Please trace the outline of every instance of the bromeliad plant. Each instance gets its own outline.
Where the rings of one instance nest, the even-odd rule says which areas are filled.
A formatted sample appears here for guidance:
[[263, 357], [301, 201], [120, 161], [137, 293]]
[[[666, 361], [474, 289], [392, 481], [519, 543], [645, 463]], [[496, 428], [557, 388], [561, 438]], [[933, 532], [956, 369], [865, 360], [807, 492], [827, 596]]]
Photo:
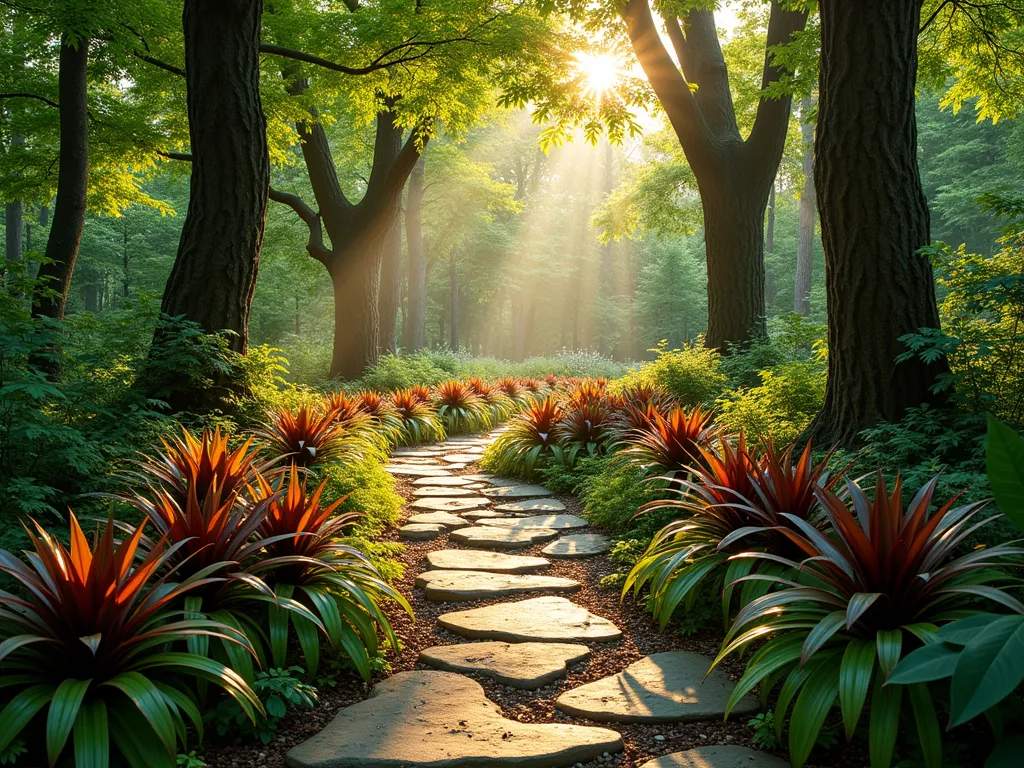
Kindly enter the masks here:
[[364, 391], [359, 393], [358, 397], [361, 408], [369, 415], [372, 428], [378, 432], [387, 442], [388, 447], [398, 444], [402, 438], [404, 431], [402, 421], [391, 401], [376, 392], [370, 391]]
[[627, 463], [640, 469], [648, 475], [657, 474], [673, 476], [687, 474], [691, 467], [701, 461], [700, 447], [708, 447], [712, 434], [711, 423], [712, 413], [699, 407], [688, 411], [680, 407], [675, 407], [665, 416], [656, 410], [650, 412], [650, 420], [647, 426], [638, 428], [624, 439], [627, 446], [621, 454]]
[[439, 442], [445, 438], [444, 426], [428, 400], [422, 400], [411, 390], [399, 390], [391, 395], [391, 402], [401, 420], [402, 426], [402, 432], [399, 443], [405, 445], [427, 442]]
[[872, 768], [887, 768], [891, 763], [906, 691], [927, 768], [942, 766], [941, 731], [928, 687], [921, 682], [905, 687], [885, 684], [908, 649], [934, 642], [940, 625], [994, 603], [1024, 613], [1024, 607], [999, 587], [1011, 580], [1003, 567], [1007, 559], [1024, 553], [1014, 542], [957, 554], [965, 539], [1000, 516], [982, 516], [985, 502], [953, 507], [953, 500], [931, 513], [937, 477], [922, 488], [904, 511], [899, 477], [891, 494], [879, 473], [872, 499], [854, 482], [847, 482], [848, 502], [828, 488], [815, 490], [829, 527], [826, 533], [794, 515], [784, 515], [792, 525], [779, 531], [800, 551], [796, 558], [764, 551], [740, 554], [739, 560], [765, 560], [789, 568], [789, 577], [749, 575], [739, 581], [769, 580], [784, 588], [756, 598], [740, 610], [715, 663], [768, 637], [753, 655], [729, 702], [729, 710], [759, 683], [764, 698], [782, 681], [774, 715], [779, 737], [789, 708], [793, 706], [789, 729], [790, 760], [796, 768], [804, 765], [828, 714], [838, 700], [847, 738], [853, 735], [870, 696], [869, 750]]
[[[814, 527], [823, 523], [815, 493], [834, 486], [840, 476], [828, 477], [827, 458], [814, 466], [812, 459], [812, 447], [809, 443], [795, 461], [792, 448], [778, 455], [770, 445], [759, 460], [748, 450], [742, 433], [734, 444], [727, 438], [719, 437], [716, 450], [700, 447], [701, 463], [693, 465], [691, 477], [677, 480], [682, 498], [648, 503], [640, 513], [668, 509], [678, 510], [681, 517], [660, 530], [626, 579], [625, 590], [650, 586], [649, 605], [664, 628], [681, 604], [688, 610], [694, 605], [705, 583], [721, 590], [723, 617], [726, 623], [733, 608], [734, 582], [756, 570], [763, 575], [773, 575], [784, 569], [773, 558], [780, 554], [798, 557], [798, 552], [784, 532], [795, 525]], [[738, 601], [743, 605], [768, 591], [771, 583], [761, 580], [745, 584]], [[730, 557], [750, 549], [768, 553], [765, 562]]]
[[612, 436], [610, 409], [602, 394], [591, 396], [591, 390], [585, 390], [581, 388], [569, 397], [563, 409], [562, 417], [555, 429], [555, 438], [562, 445], [564, 453], [564, 462], [568, 465], [574, 465], [581, 454], [592, 457], [601, 454]]
[[468, 379], [467, 384], [474, 394], [484, 402], [489, 410], [489, 418], [492, 425], [507, 421], [519, 407], [498, 387], [492, 386], [479, 377]]
[[433, 401], [435, 404], [438, 415], [442, 420], [447, 434], [451, 435], [483, 431], [491, 426], [491, 414], [489, 406], [474, 393], [465, 382], [458, 381], [448, 381], [438, 385]]
[[554, 398], [549, 397], [526, 408], [511, 424], [508, 430], [500, 436], [486, 452], [484, 458], [484, 467], [499, 474], [532, 479], [538, 466], [549, 460], [564, 462], [564, 452], [556, 437], [556, 429], [561, 416], [561, 410]]
[[164, 539], [143, 551], [144, 525], [119, 542], [115, 538], [115, 525], [110, 519], [89, 541], [73, 513], [70, 517], [70, 549], [37, 524], [27, 529], [33, 550], [26, 553], [27, 562], [0, 550], [0, 571], [14, 580], [20, 595], [0, 590], [0, 751], [6, 750], [35, 719], [41, 721], [47, 762], [51, 767], [64, 757], [78, 768], [106, 768], [118, 754], [133, 768], [173, 768], [179, 745], [184, 746], [186, 725], [191, 725], [202, 739], [203, 721], [194, 694], [183, 682], [191, 677], [219, 686], [236, 701], [251, 721], [262, 709], [258, 697], [238, 674], [217, 661], [197, 654], [169, 649], [173, 645], [197, 638], [218, 638], [251, 655], [246, 637], [230, 626], [209, 619], [184, 617], [176, 608], [191, 591], [211, 582], [211, 569], [200, 570], [183, 579], [169, 567], [181, 545], [166, 547]]
[[317, 673], [320, 656], [320, 630], [324, 629], [333, 649], [345, 652], [361, 675], [368, 680], [370, 675], [370, 660], [379, 650], [378, 630], [383, 634], [388, 645], [397, 649], [398, 643], [380, 603], [388, 599], [394, 600], [412, 615], [411, 608], [401, 594], [385, 582], [367, 557], [357, 550], [338, 541], [360, 516], [354, 513], [336, 514], [345, 497], [326, 506], [321, 503], [326, 480], [311, 493], [307, 491], [307, 478], [293, 465], [287, 475], [280, 475], [276, 485], [258, 474], [251, 495], [267, 505], [258, 528], [268, 556], [280, 564], [268, 578], [279, 601], [299, 603], [320, 619], [316, 624], [300, 613], [268, 604], [268, 619], [271, 653], [274, 666], [285, 666], [290, 633], [293, 627], [310, 675]]
[[294, 411], [286, 409], [272, 411], [269, 415], [270, 422], [260, 433], [261, 438], [272, 452], [299, 466], [308, 467], [328, 461], [346, 458], [353, 460], [359, 456], [358, 443], [345, 439], [345, 432], [338, 422], [337, 414], [334, 410], [305, 405]]

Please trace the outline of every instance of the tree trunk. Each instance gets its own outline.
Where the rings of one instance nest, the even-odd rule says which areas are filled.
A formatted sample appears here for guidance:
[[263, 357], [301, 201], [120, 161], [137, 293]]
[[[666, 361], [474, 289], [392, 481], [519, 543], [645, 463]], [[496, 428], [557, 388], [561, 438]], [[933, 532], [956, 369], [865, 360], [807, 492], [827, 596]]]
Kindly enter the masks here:
[[9, 265], [23, 261], [24, 244], [23, 239], [23, 204], [21, 200], [5, 203], [5, 260]]
[[[772, 183], [767, 210], [767, 223], [765, 237], [765, 253], [770, 254], [774, 253], [774, 238], [776, 219], [776, 183]], [[768, 306], [773, 306], [776, 300], [778, 289], [773, 270], [766, 265], [765, 270], [765, 300], [766, 312]]]
[[919, 249], [929, 243], [929, 213], [918, 174], [915, 99], [920, 2], [824, 0], [820, 5], [822, 41], [815, 174], [825, 256], [829, 330], [828, 381], [823, 409], [807, 431], [823, 446], [834, 443], [850, 446], [857, 444], [859, 432], [881, 421], [899, 421], [908, 408], [940, 400], [929, 390], [948, 367], [945, 360], [928, 365], [915, 358], [897, 365], [896, 357], [907, 350], [898, 337], [939, 325], [931, 266]]
[[812, 283], [813, 251], [816, 212], [814, 174], [814, 124], [810, 122], [809, 115], [812, 108], [812, 99], [806, 96], [801, 103], [801, 132], [803, 144], [802, 165], [804, 179], [799, 208], [799, 223], [796, 271], [794, 290], [794, 313], [802, 315], [810, 315], [810, 295]]
[[379, 294], [381, 265], [387, 241], [390, 237], [388, 222], [380, 222], [375, 226], [371, 226], [345, 251], [339, 253], [329, 269], [334, 290], [335, 312], [335, 327], [331, 376], [352, 380], [362, 376], [366, 367], [378, 359], [380, 346], [379, 331]]
[[382, 258], [378, 309], [380, 329], [379, 333], [380, 353], [397, 354], [398, 348], [397, 334], [398, 328], [398, 313], [401, 296], [402, 275], [401, 264], [402, 249], [401, 218], [399, 213], [384, 244]]
[[61, 44], [59, 68], [60, 130], [60, 155], [54, 215], [45, 251], [46, 261], [40, 266], [32, 299], [32, 316], [63, 319], [71, 281], [83, 231], [88, 183], [88, 125], [87, 80], [89, 40], [81, 37], [73, 47], [65, 34]]
[[183, 13], [189, 129], [193, 161], [189, 205], [175, 262], [164, 292], [161, 312], [199, 323], [207, 332], [232, 331], [231, 348], [243, 353], [247, 350], [247, 327], [263, 236], [269, 185], [269, 161], [265, 121], [259, 92], [259, 52], [262, 0], [186, 0]]
[[403, 327], [403, 346], [407, 352], [415, 352], [421, 349], [425, 344], [426, 300], [427, 285], [426, 278], [426, 262], [423, 241], [421, 212], [424, 193], [424, 159], [422, 156], [416, 163], [408, 181], [405, 220], [408, 255], [407, 298], [406, 323]]
[[706, 341], [707, 346], [725, 350], [728, 344], [765, 337], [765, 278], [763, 257], [764, 215], [769, 189], [737, 184], [722, 196], [702, 195], [707, 264], [709, 326]]
[[[752, 130], [746, 140], [739, 134], [725, 60], [719, 43], [713, 10], [696, 9], [688, 12], [684, 22], [672, 13], [671, 7], [659, 8], [676, 60], [669, 55], [653, 17], [649, 0], [627, 0], [621, 10], [634, 51], [669, 120], [698, 183], [704, 212], [709, 301], [707, 345], [718, 349], [764, 337], [764, 219], [768, 198], [782, 155], [789, 120], [790, 98], [760, 99]], [[771, 1], [766, 54], [762, 75], [762, 87], [778, 81], [786, 71], [774, 62], [773, 47], [787, 42], [806, 25], [807, 12], [786, 10], [778, 0]]]
[[456, 254], [456, 249], [452, 247], [449, 253], [450, 312], [451, 310], [450, 335], [450, 347], [452, 351], [458, 351], [459, 347], [459, 291], [458, 276]]

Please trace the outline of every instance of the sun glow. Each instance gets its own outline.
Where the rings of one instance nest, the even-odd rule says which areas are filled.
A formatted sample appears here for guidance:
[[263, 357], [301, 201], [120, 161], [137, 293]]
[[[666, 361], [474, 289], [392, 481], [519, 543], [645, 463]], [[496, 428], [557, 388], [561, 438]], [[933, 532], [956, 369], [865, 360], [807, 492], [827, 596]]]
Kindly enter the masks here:
[[586, 92], [591, 95], [600, 98], [617, 85], [622, 75], [620, 58], [613, 54], [604, 52], [593, 53], [587, 52], [582, 52], [576, 55], [576, 66], [579, 73], [586, 79]]

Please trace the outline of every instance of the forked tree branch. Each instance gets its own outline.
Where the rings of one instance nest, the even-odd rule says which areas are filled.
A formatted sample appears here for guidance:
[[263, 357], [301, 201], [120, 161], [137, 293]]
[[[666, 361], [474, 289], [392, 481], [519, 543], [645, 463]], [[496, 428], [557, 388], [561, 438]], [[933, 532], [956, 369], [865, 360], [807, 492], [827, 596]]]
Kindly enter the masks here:
[[291, 207], [307, 226], [309, 230], [309, 238], [306, 248], [311, 256], [328, 267], [335, 254], [324, 245], [322, 226], [320, 216], [296, 194], [274, 189], [272, 186], [269, 191], [269, 198], [274, 201]]

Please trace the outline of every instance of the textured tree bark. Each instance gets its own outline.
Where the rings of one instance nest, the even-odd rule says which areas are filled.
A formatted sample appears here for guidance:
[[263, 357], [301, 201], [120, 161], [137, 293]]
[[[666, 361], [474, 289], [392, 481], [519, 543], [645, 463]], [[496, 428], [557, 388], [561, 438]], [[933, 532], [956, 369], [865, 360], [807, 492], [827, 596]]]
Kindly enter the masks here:
[[807, 119], [813, 106], [811, 97], [805, 97], [801, 103], [800, 111], [802, 120], [801, 131], [803, 144], [802, 163], [804, 182], [801, 194], [799, 209], [798, 242], [795, 283], [794, 288], [794, 313], [802, 315], [810, 315], [810, 295], [812, 283], [813, 257], [816, 212], [814, 174], [814, 124]]
[[859, 432], [881, 420], [898, 421], [909, 407], [939, 400], [930, 390], [938, 375], [949, 369], [944, 360], [929, 366], [916, 359], [897, 364], [896, 357], [906, 350], [899, 336], [939, 325], [931, 265], [918, 251], [929, 242], [929, 214], [919, 178], [915, 113], [918, 26], [921, 3], [866, 0], [854, 4], [841, 0], [824, 0], [820, 3], [822, 40], [815, 176], [825, 256], [829, 327], [828, 381], [823, 409], [807, 431], [821, 444], [856, 445]]
[[403, 327], [403, 346], [407, 352], [416, 352], [424, 346], [425, 340], [426, 310], [426, 262], [423, 241], [421, 212], [424, 193], [424, 160], [421, 156], [415, 165], [408, 181], [405, 220], [408, 255], [407, 298], [406, 323]]
[[[765, 236], [765, 253], [769, 254], [774, 253], [774, 238], [776, 219], [776, 186], [773, 181], [770, 193], [767, 209], [767, 222]], [[777, 295], [778, 287], [772, 270], [766, 266], [765, 271], [765, 306], [774, 305]]]
[[23, 258], [24, 245], [23, 236], [23, 203], [19, 200], [5, 203], [5, 258], [7, 262], [20, 262]]
[[380, 351], [384, 353], [397, 354], [398, 348], [397, 332], [398, 328], [398, 313], [401, 296], [402, 276], [401, 264], [402, 248], [402, 239], [399, 214], [384, 243], [382, 257], [379, 299]]
[[85, 218], [88, 181], [88, 126], [87, 81], [89, 39], [80, 39], [73, 46], [65, 34], [60, 49], [58, 86], [60, 105], [60, 157], [53, 219], [45, 251], [45, 262], [40, 265], [32, 298], [32, 317], [45, 317], [59, 320], [63, 319], [71, 281], [80, 245]]
[[269, 185], [269, 161], [265, 121], [259, 91], [259, 49], [262, 0], [186, 0], [183, 15], [189, 131], [193, 158], [189, 205], [174, 266], [164, 291], [161, 312], [199, 323], [207, 332], [232, 331], [231, 348], [243, 353], [247, 350], [247, 327], [263, 236]]
[[[720, 349], [764, 336], [764, 220], [768, 197], [782, 156], [790, 110], [790, 98], [761, 99], [750, 135], [745, 140], [738, 130], [726, 64], [719, 44], [713, 10], [691, 10], [682, 22], [665, 9], [661, 12], [680, 67], [669, 55], [653, 19], [649, 0], [627, 0], [621, 11], [635, 53], [674, 130], [698, 184], [705, 216], [706, 254], [708, 265], [709, 316], [706, 345]], [[778, 0], [772, 0], [762, 85], [772, 84], [782, 76], [783, 69], [775, 64], [771, 48], [786, 42], [806, 24], [807, 12], [785, 10]]]

